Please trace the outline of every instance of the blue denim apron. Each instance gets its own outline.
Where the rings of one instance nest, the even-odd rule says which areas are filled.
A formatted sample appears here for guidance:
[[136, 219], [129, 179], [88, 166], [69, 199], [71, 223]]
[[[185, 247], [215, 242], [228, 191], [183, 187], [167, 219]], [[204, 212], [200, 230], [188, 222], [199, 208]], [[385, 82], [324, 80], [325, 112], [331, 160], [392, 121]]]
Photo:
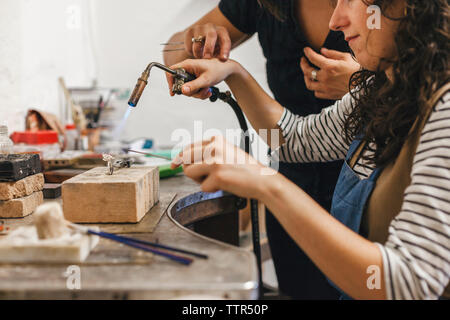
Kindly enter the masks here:
[[[377, 167], [367, 179], [361, 179], [350, 166], [349, 162], [362, 143], [361, 139], [355, 139], [351, 145], [347, 154], [346, 160], [343, 165], [333, 196], [331, 211], [331, 215], [352, 230], [359, 234], [363, 214], [369, 199], [375, 186], [377, 180], [382, 170]], [[347, 299], [350, 298], [329, 279], [327, 280], [342, 293], [341, 299]]]

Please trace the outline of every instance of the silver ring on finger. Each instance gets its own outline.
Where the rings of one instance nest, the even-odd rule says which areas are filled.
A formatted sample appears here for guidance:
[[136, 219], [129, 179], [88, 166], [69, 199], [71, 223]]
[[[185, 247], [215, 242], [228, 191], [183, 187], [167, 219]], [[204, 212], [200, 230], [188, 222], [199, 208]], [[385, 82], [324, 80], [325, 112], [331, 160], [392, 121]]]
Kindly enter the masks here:
[[318, 72], [315, 68], [314, 70], [312, 70], [311, 74], [311, 78], [312, 80], [317, 82], [318, 81], [317, 76]]
[[203, 36], [199, 36], [197, 37], [193, 37], [192, 39], [192, 43], [203, 43], [205, 41], [205, 37]]

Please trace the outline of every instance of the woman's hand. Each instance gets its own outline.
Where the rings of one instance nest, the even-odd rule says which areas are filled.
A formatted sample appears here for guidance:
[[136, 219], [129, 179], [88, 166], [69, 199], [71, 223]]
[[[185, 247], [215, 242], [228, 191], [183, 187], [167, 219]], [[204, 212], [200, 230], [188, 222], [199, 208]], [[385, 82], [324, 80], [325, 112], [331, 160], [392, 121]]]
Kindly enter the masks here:
[[186, 175], [201, 185], [202, 192], [215, 192], [219, 190], [227, 191], [241, 197], [257, 199], [261, 199], [265, 189], [270, 181], [270, 178], [277, 174], [275, 170], [265, 167], [241, 149], [228, 142], [221, 136], [217, 136], [205, 141], [192, 144], [184, 149], [172, 162], [172, 169], [183, 165], [185, 175]]
[[[349, 90], [349, 83], [351, 75], [360, 69], [360, 65], [355, 61], [350, 54], [333, 50], [323, 48], [320, 55], [310, 48], [305, 48], [304, 52], [306, 57], [309, 59], [302, 57], [300, 66], [304, 74], [304, 78], [307, 88], [313, 92], [317, 98], [321, 99], [340, 100]], [[312, 74], [315, 69], [317, 76], [316, 80], [313, 79]], [[308, 60], [317, 67], [320, 69], [313, 68], [308, 62]]]
[[[186, 30], [184, 37], [185, 49], [188, 54], [198, 59], [203, 59], [217, 58], [223, 61], [228, 60], [231, 48], [231, 40], [228, 31], [225, 27], [216, 25], [212, 23], [208, 23], [203, 25], [196, 25]], [[192, 39], [200, 39], [201, 37], [204, 41], [192, 41]]]
[[[182, 68], [186, 71], [196, 76], [196, 79], [185, 84], [182, 88], [182, 93], [187, 96], [190, 96], [201, 99], [208, 99], [211, 95], [209, 88], [225, 80], [239, 65], [235, 61], [229, 60], [226, 62], [219, 61], [218, 59], [208, 59], [210, 60], [203, 59], [199, 60], [189, 59], [170, 67], [172, 69]], [[169, 73], [167, 77], [170, 90], [170, 95], [173, 96], [172, 88], [173, 82], [173, 78]]]

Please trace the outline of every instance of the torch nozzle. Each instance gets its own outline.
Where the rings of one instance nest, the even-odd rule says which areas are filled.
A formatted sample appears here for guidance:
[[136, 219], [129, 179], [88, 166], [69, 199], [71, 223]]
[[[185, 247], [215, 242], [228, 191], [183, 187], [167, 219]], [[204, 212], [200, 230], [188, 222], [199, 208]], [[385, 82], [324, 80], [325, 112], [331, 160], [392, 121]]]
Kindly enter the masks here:
[[133, 91], [128, 102], [128, 105], [132, 107], [136, 107], [143, 92], [147, 84], [148, 84], [149, 73], [147, 70], [143, 72], [141, 76], [138, 80], [134, 90]]
[[150, 75], [150, 72], [153, 67], [157, 67], [165, 71], [174, 75], [178, 75], [176, 71], [169, 68], [162, 64], [155, 62], [151, 62], [144, 71], [141, 76], [138, 80], [136, 85], [132, 93], [128, 102], [128, 105], [132, 107], [136, 107], [145, 88], [148, 83], [148, 79]]

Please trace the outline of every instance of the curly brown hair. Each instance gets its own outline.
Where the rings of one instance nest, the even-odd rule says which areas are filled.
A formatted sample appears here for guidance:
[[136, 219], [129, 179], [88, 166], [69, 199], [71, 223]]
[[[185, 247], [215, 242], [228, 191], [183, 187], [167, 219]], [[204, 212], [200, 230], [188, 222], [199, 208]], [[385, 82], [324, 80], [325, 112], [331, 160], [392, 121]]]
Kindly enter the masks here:
[[[364, 157], [370, 162], [374, 163], [379, 167], [383, 167], [396, 159], [417, 117], [422, 115], [428, 107], [428, 102], [438, 89], [449, 82], [449, 49], [450, 40], [449, 19], [450, 15], [449, 0], [405, 0], [407, 8], [404, 17], [387, 17], [386, 10], [392, 4], [392, 0], [360, 0], [369, 5], [378, 5], [386, 18], [399, 20], [399, 26], [395, 38], [395, 43], [398, 54], [394, 61], [387, 61], [393, 65], [393, 74], [392, 81], [388, 80], [386, 74], [381, 69], [374, 72], [362, 70], [353, 75], [350, 82], [351, 87], [359, 88], [351, 92], [354, 101], [353, 111], [348, 115], [344, 128], [345, 139], [349, 142], [359, 135], [363, 135], [365, 141], [375, 144], [376, 148], [374, 155]], [[386, 61], [382, 58], [380, 64]]]

